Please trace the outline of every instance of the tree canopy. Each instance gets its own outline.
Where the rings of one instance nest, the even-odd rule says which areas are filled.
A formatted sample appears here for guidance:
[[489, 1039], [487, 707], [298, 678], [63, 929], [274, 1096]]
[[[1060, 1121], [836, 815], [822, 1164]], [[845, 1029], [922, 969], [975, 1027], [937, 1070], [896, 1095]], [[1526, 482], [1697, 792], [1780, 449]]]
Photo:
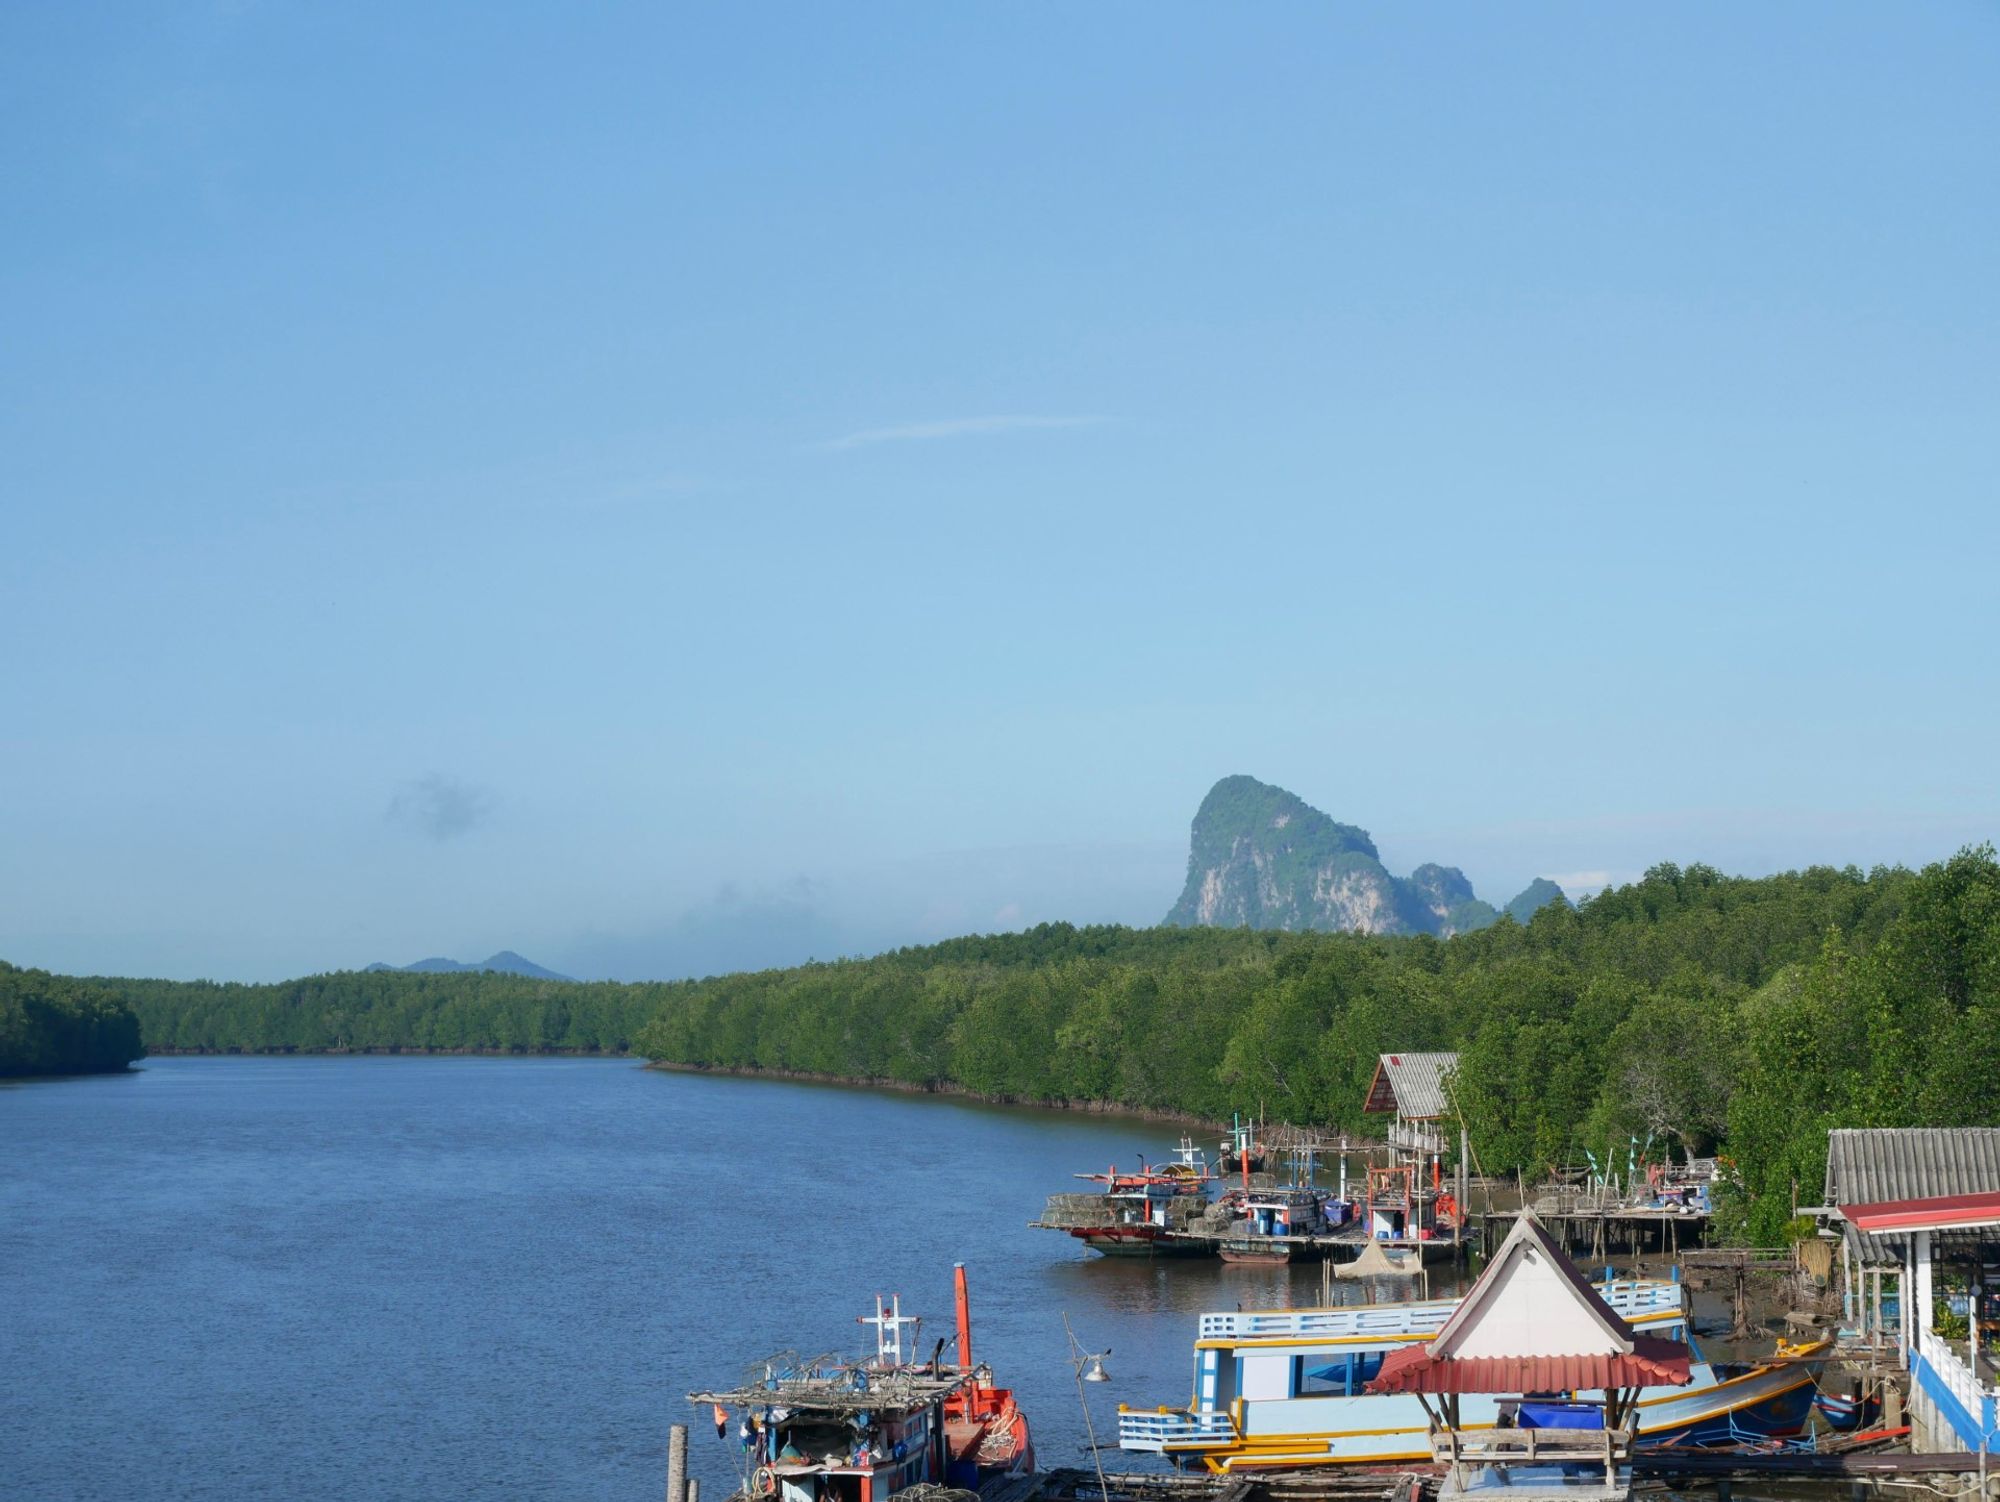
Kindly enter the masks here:
[[1668, 863], [1574, 908], [1557, 902], [1454, 938], [1207, 928], [1041, 925], [1025, 932], [963, 938], [871, 957], [673, 983], [563, 984], [516, 976], [345, 972], [267, 986], [102, 981], [131, 1004], [155, 1048], [217, 1050], [459, 1049], [628, 1051], [678, 1065], [807, 1073], [1035, 1102], [1095, 1102], [1223, 1119], [1239, 1108], [1300, 1122], [1360, 1129], [1366, 1087], [1380, 1052], [1455, 1048], [1462, 1058], [1451, 1088], [1483, 1169], [1537, 1175], [1636, 1143], [1723, 1155], [1734, 1165], [1726, 1214], [1734, 1235], [1770, 1240], [1790, 1215], [1795, 1183], [1804, 1199], [1817, 1195], [1829, 1125], [1953, 1125], [2000, 1119], [2000, 864], [1986, 846], [1921, 871], [1816, 868], [1752, 880]]
[[0, 1076], [75, 1074], [121, 1070], [142, 1054], [139, 1023], [128, 1006], [116, 995], [90, 983], [37, 970], [22, 969], [0, 962]]

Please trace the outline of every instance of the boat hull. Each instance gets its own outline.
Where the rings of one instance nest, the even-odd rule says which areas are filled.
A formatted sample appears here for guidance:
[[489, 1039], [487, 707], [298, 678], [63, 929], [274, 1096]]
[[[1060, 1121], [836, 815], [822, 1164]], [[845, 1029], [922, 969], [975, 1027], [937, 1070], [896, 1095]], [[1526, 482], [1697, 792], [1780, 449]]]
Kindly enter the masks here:
[[1224, 1242], [1218, 1249], [1218, 1255], [1223, 1262], [1234, 1265], [1259, 1266], [1274, 1266], [1285, 1265], [1297, 1259], [1292, 1248], [1285, 1245], [1273, 1247], [1236, 1247]]
[[[1431, 1462], [1428, 1422], [1414, 1396], [1362, 1395], [1316, 1402], [1328, 1426], [1303, 1432], [1243, 1435], [1232, 1443], [1165, 1448], [1174, 1464], [1223, 1474], [1330, 1467], [1363, 1467]], [[1641, 1448], [1695, 1448], [1798, 1435], [1811, 1414], [1821, 1362], [1788, 1362], [1752, 1368], [1730, 1377], [1698, 1366], [1695, 1383], [1686, 1389], [1652, 1389], [1639, 1400], [1637, 1441]], [[1468, 1394], [1462, 1399], [1463, 1427], [1470, 1430], [1492, 1428], [1499, 1415], [1499, 1398]]]
[[1213, 1254], [1212, 1244], [1204, 1240], [1185, 1241], [1160, 1237], [1151, 1227], [1117, 1227], [1105, 1229], [1076, 1229], [1071, 1234], [1092, 1250], [1106, 1256], [1147, 1258], [1204, 1256]]

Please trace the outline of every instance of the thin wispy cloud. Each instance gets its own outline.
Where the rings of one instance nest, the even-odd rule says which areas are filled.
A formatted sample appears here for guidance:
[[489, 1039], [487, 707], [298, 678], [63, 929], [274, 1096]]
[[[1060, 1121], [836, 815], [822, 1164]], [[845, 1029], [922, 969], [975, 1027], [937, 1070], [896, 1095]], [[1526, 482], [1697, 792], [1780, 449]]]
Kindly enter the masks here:
[[1069, 429], [1101, 425], [1109, 420], [1100, 416], [989, 415], [912, 423], [855, 432], [829, 441], [823, 447], [839, 450], [902, 442], [919, 442], [993, 435], [1032, 430]]

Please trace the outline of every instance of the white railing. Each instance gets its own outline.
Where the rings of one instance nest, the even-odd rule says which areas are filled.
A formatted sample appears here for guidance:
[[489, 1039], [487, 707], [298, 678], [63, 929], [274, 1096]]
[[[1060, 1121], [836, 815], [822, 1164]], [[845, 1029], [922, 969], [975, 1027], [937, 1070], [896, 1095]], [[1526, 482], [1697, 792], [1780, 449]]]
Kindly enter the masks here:
[[[1418, 1336], [1434, 1334], [1457, 1308], [1457, 1300], [1432, 1300], [1394, 1305], [1355, 1306], [1325, 1309], [1262, 1310], [1204, 1313], [1198, 1320], [1198, 1337], [1204, 1340], [1228, 1340]], [[1682, 1312], [1683, 1284], [1657, 1280], [1623, 1280], [1595, 1286], [1613, 1310], [1626, 1320]]]
[[1980, 1421], [1985, 1401], [1996, 1396], [1996, 1390], [1981, 1387], [1964, 1354], [1934, 1331], [1926, 1329], [1918, 1333], [1919, 1350], [1925, 1362], [1935, 1370], [1939, 1378], [1959, 1401], [1976, 1423]]
[[1233, 1422], [1226, 1412], [1145, 1411], [1121, 1409], [1119, 1416], [1119, 1445], [1124, 1449], [1160, 1453], [1169, 1445], [1218, 1445], [1232, 1443], [1236, 1438]]
[[1403, 1151], [1418, 1152], [1434, 1156], [1440, 1154], [1445, 1150], [1441, 1135], [1435, 1130], [1412, 1123], [1397, 1122], [1390, 1126], [1387, 1133], [1387, 1139], [1390, 1146]]

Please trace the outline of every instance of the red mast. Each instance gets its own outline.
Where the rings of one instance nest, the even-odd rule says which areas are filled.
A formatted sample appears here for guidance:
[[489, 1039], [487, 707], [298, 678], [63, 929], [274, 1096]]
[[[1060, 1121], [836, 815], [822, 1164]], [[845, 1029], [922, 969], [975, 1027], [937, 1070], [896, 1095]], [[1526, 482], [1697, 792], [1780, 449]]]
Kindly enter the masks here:
[[970, 1370], [972, 1363], [972, 1354], [967, 1274], [964, 1263], [955, 1263], [954, 1278], [957, 1331], [957, 1360], [961, 1369]]

